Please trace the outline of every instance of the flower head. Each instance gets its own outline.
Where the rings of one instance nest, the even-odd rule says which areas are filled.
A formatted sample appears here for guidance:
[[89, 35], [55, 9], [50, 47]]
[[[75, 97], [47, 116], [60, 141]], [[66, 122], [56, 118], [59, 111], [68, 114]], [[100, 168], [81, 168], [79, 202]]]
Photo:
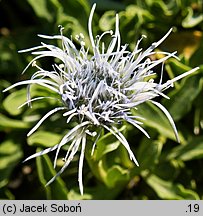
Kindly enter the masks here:
[[[144, 51], [138, 47], [144, 36], [138, 41], [133, 51], [129, 52], [126, 45], [121, 45], [121, 40], [119, 30], [119, 19], [117, 14], [116, 17], [115, 34], [111, 31], [106, 31], [101, 35], [94, 38], [92, 31], [92, 19], [96, 4], [94, 4], [91, 11], [89, 19], [88, 28], [93, 54], [91, 55], [85, 47], [84, 36], [81, 34], [75, 38], [80, 42], [80, 49], [78, 50], [71, 39], [63, 36], [61, 27], [61, 35], [50, 36], [40, 35], [39, 36], [46, 39], [54, 39], [61, 40], [62, 44], [62, 48], [43, 43], [39, 46], [22, 51], [32, 51], [32, 54], [37, 55], [29, 64], [25, 70], [31, 65], [35, 66], [37, 70], [32, 76], [30, 80], [21, 81], [11, 86], [4, 90], [5, 91], [20, 85], [28, 85], [37, 84], [43, 86], [60, 95], [61, 101], [61, 106], [55, 108], [47, 113], [31, 130], [28, 134], [29, 136], [36, 131], [43, 121], [53, 114], [59, 111], [63, 111], [63, 116], [67, 119], [67, 123], [72, 122], [74, 117], [78, 124], [67, 133], [58, 144], [33, 155], [27, 158], [26, 161], [49, 152], [56, 150], [56, 154], [54, 162], [55, 167], [59, 151], [63, 145], [70, 143], [65, 159], [63, 167], [47, 184], [49, 184], [67, 168], [67, 167], [80, 147], [81, 148], [79, 162], [78, 180], [81, 194], [83, 194], [82, 172], [85, 148], [87, 140], [87, 135], [96, 138], [92, 150], [93, 155], [96, 143], [101, 134], [95, 129], [102, 128], [110, 132], [122, 143], [127, 150], [131, 159], [132, 159], [138, 167], [138, 163], [125, 137], [119, 130], [119, 126], [121, 122], [125, 121], [131, 124], [141, 131], [149, 138], [148, 133], [141, 127], [143, 116], [132, 116], [131, 109], [135, 108], [140, 104], [149, 101], [154, 104], [162, 110], [168, 118], [178, 141], [178, 134], [172, 118], [166, 109], [159, 103], [152, 99], [161, 96], [168, 98], [163, 91], [172, 86], [174, 82], [192, 73], [198, 69], [198, 67], [162, 84], [162, 73], [159, 82], [156, 82], [151, 78], [155, 73], [153, 69], [157, 64], [162, 64], [171, 57], [175, 57], [176, 52], [171, 53], [163, 52], [164, 57], [157, 60], [150, 60], [150, 55], [157, 53], [153, 50], [160, 45], [167, 37], [172, 32], [171, 28], [164, 37], [157, 42], [153, 43], [149, 48]], [[60, 64], [54, 64], [52, 71], [47, 71], [36, 64], [36, 60], [50, 56], [60, 60]], [[110, 34], [112, 38], [111, 42], [106, 46], [102, 41], [103, 35]], [[43, 99], [43, 97], [31, 98], [28, 87], [28, 100], [22, 105], [29, 104], [36, 100]]]

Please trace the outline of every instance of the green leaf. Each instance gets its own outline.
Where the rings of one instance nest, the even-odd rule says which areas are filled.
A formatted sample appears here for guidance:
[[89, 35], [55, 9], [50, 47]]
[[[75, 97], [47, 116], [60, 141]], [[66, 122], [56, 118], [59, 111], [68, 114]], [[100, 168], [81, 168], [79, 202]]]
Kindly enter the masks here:
[[[71, 1], [71, 3], [67, 1], [60, 1], [61, 6], [59, 12], [58, 10], [57, 19], [57, 25], [61, 25], [65, 28], [64, 29], [63, 33], [67, 36], [71, 36], [76, 43], [79, 41], [75, 40], [75, 36], [80, 34], [81, 32], [84, 36], [84, 41], [87, 47], [91, 49], [91, 45], [88, 33], [87, 32], [87, 27], [88, 19], [90, 11], [90, 6], [88, 1], [86, 0], [74, 0], [76, 1]], [[78, 16], [78, 15], [78, 10], [80, 14], [80, 16]]]
[[[60, 14], [58, 19], [58, 23], [60, 23], [60, 25], [64, 26], [64, 34], [68, 35], [72, 35], [73, 36], [73, 40], [75, 40], [75, 36], [81, 33], [85, 36], [84, 37], [85, 46], [91, 49], [91, 43], [88, 35], [86, 26], [84, 27], [79, 21], [79, 20], [74, 17], [68, 16], [67, 15], [62, 13], [63, 14]], [[75, 41], [75, 44], [79, 43], [77, 42], [79, 41]]]
[[109, 0], [92, 0], [94, 1], [90, 1], [96, 3], [98, 12], [100, 10], [106, 11], [107, 10], [116, 10], [114, 11], [124, 10], [125, 8], [125, 4], [119, 1]]
[[92, 199], [92, 195], [87, 193], [86, 192], [86, 187], [84, 192], [85, 192], [82, 196], [79, 191], [71, 190], [69, 191], [68, 196], [68, 200], [88, 200]]
[[125, 184], [129, 181], [129, 172], [125, 169], [124, 169], [121, 167], [117, 165], [112, 166], [110, 169], [108, 169], [105, 180], [106, 185], [111, 188], [115, 187], [119, 187], [117, 186]]
[[176, 159], [184, 161], [192, 160], [197, 159], [203, 158], [203, 136], [199, 136], [201, 137], [193, 137], [193, 139], [187, 143], [187, 144], [176, 147], [172, 149], [171, 153], [168, 154], [167, 159], [170, 160], [175, 158]]
[[106, 154], [115, 150], [119, 147], [120, 143], [115, 137], [115, 136], [110, 133], [108, 133], [106, 134], [99, 139], [96, 144], [96, 149], [94, 153], [94, 159], [98, 161]]
[[87, 186], [85, 187], [83, 196], [79, 193], [79, 189], [70, 190], [68, 194], [68, 199], [72, 200], [91, 199], [96, 200], [100, 199], [107, 200], [112, 199], [116, 199], [116, 198], [120, 192], [124, 189], [126, 184], [129, 180], [129, 176], [128, 171], [123, 169], [116, 165], [109, 169], [104, 182], [106, 184], [98, 184], [94, 186], [90, 185], [89, 187]]
[[195, 16], [193, 9], [190, 7], [188, 7], [187, 10], [188, 13], [184, 20], [182, 22], [182, 26], [185, 28], [191, 28], [201, 23], [202, 21], [203, 23], [203, 14], [201, 14], [197, 16]]
[[139, 168], [136, 167], [135, 169], [139, 169], [143, 170], [148, 169], [153, 169], [156, 164], [158, 163], [159, 157], [161, 153], [162, 147], [165, 141], [166, 140], [157, 140], [153, 141], [149, 139], [145, 138], [144, 138], [140, 144], [138, 150], [136, 154], [137, 156], [138, 161], [140, 165]]
[[159, 197], [159, 198], [169, 200], [180, 200], [184, 199], [191, 200], [198, 200], [200, 199], [197, 193], [189, 189], [184, 188], [184, 186], [180, 184], [174, 184], [171, 182], [162, 180], [162, 179], [157, 176], [152, 174], [147, 177], [144, 177], [145, 180], [150, 187], [156, 192]]
[[29, 124], [25, 122], [24, 122], [21, 120], [12, 119], [7, 117], [2, 114], [0, 114], [0, 130], [11, 129], [25, 129], [29, 128]]
[[38, 85], [33, 85], [32, 88], [32, 99], [36, 97], [51, 97], [49, 98], [44, 98], [40, 100], [40, 99], [36, 101], [32, 102], [32, 109], [28, 108], [25, 111], [24, 107], [26, 108], [27, 106], [22, 107], [18, 109], [18, 107], [27, 101], [27, 89], [25, 88], [12, 92], [3, 102], [3, 106], [6, 111], [11, 115], [15, 116], [21, 114], [23, 111], [27, 112], [27, 111], [32, 113], [33, 112], [38, 109], [41, 108], [49, 109], [50, 106], [58, 105], [60, 100], [59, 101], [58, 95], [54, 94], [47, 89], [48, 88], [41, 87]]
[[14, 195], [10, 192], [11, 191], [6, 188], [7, 187], [1, 188], [1, 187], [0, 185], [1, 190], [0, 191], [0, 198], [1, 200], [5, 200], [9, 199], [10, 200], [14, 200], [15, 199]]
[[171, 91], [169, 95], [170, 98], [171, 99], [164, 102], [164, 106], [168, 109], [169, 113], [173, 116], [174, 121], [178, 121], [179, 120], [186, 114], [191, 110], [193, 102], [198, 95], [201, 91], [201, 75], [199, 74], [195, 75], [194, 75], [188, 78], [182, 83], [181, 82], [180, 88]]
[[94, 156], [95, 152], [92, 156], [92, 146], [90, 141], [89, 145], [86, 145], [85, 152], [85, 157], [91, 170], [91, 171], [96, 178], [102, 181], [103, 177], [105, 174], [105, 169], [103, 167], [103, 162], [102, 160], [98, 161], [97, 162], [94, 158]]
[[[125, 149], [120, 143], [115, 136], [110, 133], [108, 133], [104, 135], [101, 135], [101, 137], [97, 142], [95, 150], [93, 156], [92, 153], [92, 145], [87, 145], [86, 148], [85, 155], [90, 168], [95, 177], [96, 177], [106, 184], [108, 187], [112, 187], [112, 185], [116, 184], [119, 182], [123, 182], [126, 174], [123, 173], [123, 166], [128, 168], [134, 166], [129, 161], [129, 156]], [[120, 132], [121, 131], [125, 130], [126, 126], [125, 124], [124, 126], [120, 128]], [[120, 167], [112, 168], [116, 165], [114, 163], [122, 165]], [[108, 180], [112, 177], [112, 181]], [[128, 157], [128, 159], [125, 158]], [[111, 177], [109, 177], [110, 174]]]
[[[121, 165], [121, 166], [126, 168], [129, 169], [134, 167], [138, 167], [134, 165], [136, 164], [130, 159], [129, 154], [125, 147], [122, 145], [120, 145], [117, 152], [116, 150], [115, 153], [115, 158], [114, 162], [115, 161]], [[136, 151], [135, 153], [135, 158], [136, 156]]]
[[170, 6], [166, 5], [168, 4], [163, 1], [159, 1], [150, 0], [146, 1], [146, 4], [148, 4], [149, 9], [152, 14], [157, 14], [156, 20], [157, 19], [161, 19], [159, 18], [165, 19], [169, 18], [173, 13], [173, 11], [171, 10], [173, 2], [169, 2], [171, 3]]
[[[167, 67], [171, 67], [169, 69], [169, 71], [170, 69], [173, 74], [171, 78], [175, 78], [173, 77], [181, 74], [192, 69], [192, 68], [187, 65], [182, 63], [183, 62], [176, 60], [178, 59], [170, 59], [169, 62], [170, 63], [166, 65], [167, 72], [168, 72], [170, 76], [170, 74]], [[179, 37], [178, 33], [174, 36], [174, 38], [175, 36], [174, 41], [177, 41]], [[172, 46], [172, 44], [169, 44], [169, 46]], [[172, 40], [171, 43], [174, 43]], [[187, 38], [186, 35], [185, 38]]]
[[57, 2], [58, 1], [50, 0], [52, 1], [48, 0], [27, 0], [30, 5], [31, 5], [37, 16], [41, 18], [45, 18], [48, 22], [52, 22], [54, 19], [54, 14], [56, 14], [52, 12], [56, 12], [56, 8], [57, 9], [53, 3], [53, 2]]
[[153, 171], [153, 175], [154, 174], [158, 176], [164, 180], [170, 181], [174, 181], [179, 177], [182, 170], [184, 166], [183, 162], [182, 161], [174, 160], [167, 161], [166, 157], [168, 152], [164, 152], [166, 153], [161, 154], [159, 163], [156, 166]]
[[41, 131], [38, 131], [31, 135], [28, 139], [28, 144], [31, 146], [40, 146], [46, 148], [46, 147], [50, 147], [59, 143], [61, 139], [61, 135], [54, 133], [44, 131], [40, 130]]
[[23, 104], [26, 100], [26, 91], [27, 93], [26, 89], [21, 89], [23, 90], [16, 91], [12, 93], [3, 101], [3, 105], [5, 109], [9, 114], [14, 115], [20, 115], [18, 114], [22, 113], [23, 109], [18, 109], [19, 106]]
[[[48, 155], [43, 155], [41, 156], [36, 158], [37, 167], [39, 179], [42, 184], [45, 188], [47, 197], [47, 199], [66, 200], [68, 191], [65, 184], [61, 178], [60, 176], [56, 178], [56, 180], [48, 186], [45, 187], [46, 183], [55, 175], [56, 175], [56, 171], [53, 168], [53, 166], [50, 159], [49, 159]], [[37, 150], [37, 152], [41, 150], [39, 147]]]
[[85, 192], [83, 196], [79, 193], [78, 189], [72, 190], [68, 193], [68, 199], [71, 200], [82, 200], [86, 199], [97, 200], [115, 200], [121, 192], [123, 189], [123, 187], [119, 186], [111, 188], [110, 188], [103, 184], [99, 184], [95, 186], [85, 187], [84, 193]]
[[[158, 108], [154, 105], [149, 103], [144, 103], [136, 107], [139, 109], [137, 110], [133, 110], [133, 114], [134, 114], [142, 117], [146, 119], [143, 121], [144, 125], [151, 127], [158, 131], [158, 132], [164, 136], [173, 140], [176, 140], [175, 137], [173, 130], [167, 118], [163, 112]], [[181, 143], [184, 143], [184, 139], [182, 135], [179, 132], [179, 136]]]
[[126, 9], [125, 14], [127, 18], [132, 19], [136, 17], [138, 18], [138, 22], [141, 23], [143, 23], [147, 21], [149, 22], [153, 20], [154, 18], [154, 17], [149, 11], [137, 6], [138, 5], [130, 5], [126, 7]]
[[113, 28], [114, 30], [115, 20], [116, 12], [114, 11], [108, 11], [106, 12], [105, 12], [103, 16], [100, 18], [99, 23], [99, 27], [100, 27], [102, 31], [107, 31], [112, 29]]
[[22, 158], [23, 154], [22, 150], [20, 145], [12, 140], [6, 140], [0, 144], [0, 174], [1, 172], [0, 179], [0, 188], [4, 186], [8, 183], [9, 177], [14, 168], [21, 158]]
[[[89, 0], [73, 0], [75, 1], [71, 1], [71, 3], [68, 1], [60, 1], [61, 7], [61, 11], [58, 12], [61, 14], [58, 14], [59, 18], [62, 13], [66, 16], [69, 17], [71, 17], [77, 19], [78, 23], [85, 28], [86, 28], [90, 11], [90, 5], [88, 1]], [[73, 27], [77, 29], [77, 26], [75, 26]], [[81, 33], [82, 32], [77, 32], [77, 34]], [[80, 13], [80, 16], [78, 16], [78, 13]], [[59, 20], [58, 21], [59, 23]]]

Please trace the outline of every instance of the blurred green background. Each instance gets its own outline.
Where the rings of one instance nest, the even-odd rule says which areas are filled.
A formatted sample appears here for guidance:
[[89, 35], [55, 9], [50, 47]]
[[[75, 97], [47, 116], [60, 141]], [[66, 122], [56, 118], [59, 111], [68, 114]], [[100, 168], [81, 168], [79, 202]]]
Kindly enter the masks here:
[[[0, 0], [0, 155], [0, 199], [203, 199], [203, 76], [203, 0], [123, 0], [119, 1], [107, 0], [97, 1], [80, 0]], [[78, 155], [62, 175], [48, 187], [43, 186], [56, 172], [53, 168], [54, 152], [22, 164], [24, 159], [39, 150], [55, 144], [60, 140], [70, 127], [60, 115], [56, 115], [45, 121], [38, 131], [28, 138], [26, 135], [39, 118], [56, 106], [55, 102], [46, 100], [33, 103], [33, 108], [16, 108], [26, 100], [26, 87], [17, 88], [2, 94], [2, 90], [11, 84], [21, 80], [29, 79], [34, 70], [31, 66], [26, 73], [22, 75], [22, 71], [33, 57], [28, 53], [18, 54], [19, 50], [39, 45], [42, 40], [36, 34], [44, 34], [53, 35], [59, 33], [59, 25], [64, 26], [64, 35], [74, 39], [76, 34], [82, 33], [87, 37], [87, 22], [91, 7], [95, 1], [97, 5], [93, 23], [94, 36], [110, 29], [114, 30], [115, 14], [118, 13], [120, 18], [120, 30], [123, 44], [129, 44], [129, 49], [133, 49], [138, 39], [144, 34], [148, 37], [140, 45], [145, 48], [155, 41], [159, 39], [173, 26], [174, 31], [158, 49], [165, 51], [178, 51], [179, 61], [171, 59], [166, 62], [164, 72], [164, 80], [172, 78], [194, 67], [199, 66], [201, 70], [177, 83], [168, 92], [170, 100], [158, 99], [169, 111], [173, 117], [179, 132], [181, 143], [177, 143], [172, 130], [165, 116], [155, 107], [150, 104], [141, 104], [136, 112], [146, 118], [143, 125], [152, 138], [147, 140], [137, 129], [125, 123], [122, 129], [141, 166], [137, 168], [129, 159], [124, 147], [110, 134], [106, 134], [99, 139], [95, 154], [91, 157], [91, 145], [87, 145], [83, 175], [84, 175], [84, 196], [80, 196], [77, 178]], [[49, 95], [49, 91], [37, 86], [32, 87], [32, 96]], [[62, 165], [62, 158], [67, 146], [57, 163], [57, 171]], [[40, 63], [47, 66], [52, 60], [47, 60]], [[154, 68], [159, 76], [161, 67]], [[161, 58], [156, 55], [152, 58]]]

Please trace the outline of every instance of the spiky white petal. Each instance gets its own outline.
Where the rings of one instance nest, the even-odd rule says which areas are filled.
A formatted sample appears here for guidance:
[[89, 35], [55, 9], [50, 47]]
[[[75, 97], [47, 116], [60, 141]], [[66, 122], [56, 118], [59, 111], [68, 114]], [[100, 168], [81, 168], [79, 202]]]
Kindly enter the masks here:
[[[36, 56], [28, 65], [23, 72], [27, 70], [30, 65], [34, 66], [37, 70], [32, 76], [30, 80], [21, 81], [5, 89], [4, 92], [21, 85], [28, 85], [27, 100], [21, 107], [34, 101], [52, 97], [41, 97], [31, 98], [30, 89], [30, 85], [37, 84], [49, 89], [60, 96], [62, 105], [50, 111], [43, 117], [39, 121], [28, 134], [28, 136], [35, 132], [43, 122], [51, 115], [61, 110], [68, 123], [74, 119], [78, 124], [65, 135], [58, 144], [28, 157], [25, 161], [56, 150], [54, 162], [54, 168], [56, 166], [58, 155], [62, 146], [69, 144], [68, 150], [64, 158], [64, 164], [60, 171], [46, 184], [48, 185], [56, 179], [67, 167], [81, 146], [81, 151], [79, 161], [78, 181], [81, 194], [83, 194], [82, 172], [85, 149], [87, 142], [87, 136], [91, 136], [95, 139], [92, 147], [91, 155], [95, 152], [96, 144], [103, 129], [113, 134], [127, 150], [130, 157], [138, 167], [139, 165], [132, 151], [128, 142], [119, 129], [120, 123], [125, 121], [133, 125], [149, 138], [151, 137], [142, 126], [142, 122], [144, 116], [133, 116], [130, 109], [136, 109], [139, 104], [149, 101], [161, 109], [168, 119], [174, 131], [177, 140], [179, 143], [178, 133], [173, 120], [171, 116], [165, 107], [152, 99], [156, 97], [161, 96], [169, 99], [169, 97], [162, 92], [173, 85], [173, 83], [195, 72], [199, 68], [195, 68], [168, 81], [163, 84], [163, 70], [164, 62], [172, 57], [177, 59], [176, 52], [170, 53], [166, 52], [156, 52], [154, 49], [158, 47], [168, 36], [172, 32], [172, 28], [158, 41], [153, 43], [149, 48], [144, 51], [139, 47], [141, 42], [145, 36], [140, 39], [131, 53], [128, 49], [128, 44], [121, 45], [121, 39], [119, 31], [119, 18], [116, 14], [115, 33], [112, 31], [107, 31], [94, 38], [92, 31], [92, 26], [93, 14], [97, 4], [94, 4], [90, 13], [88, 25], [88, 30], [90, 42], [92, 47], [86, 49], [83, 34], [76, 35], [76, 39], [80, 44], [81, 48], [78, 50], [72, 40], [62, 35], [62, 27], [60, 28], [61, 34], [53, 36], [39, 35], [42, 38], [50, 40], [61, 40], [62, 48], [42, 42], [40, 46], [20, 51], [21, 52], [31, 51]], [[45, 57], [53, 57], [58, 59], [60, 63], [53, 63], [53, 71], [48, 71], [37, 65], [36, 61]], [[162, 67], [159, 83], [152, 79], [152, 76], [156, 74], [153, 68], [160, 64]], [[165, 56], [157, 60], [151, 60], [149, 56], [159, 53]], [[103, 39], [104, 35], [109, 35], [113, 38], [109, 44], [104, 44]], [[89, 50], [92, 50], [93, 54], [89, 55]], [[94, 130], [98, 129], [99, 133]]]

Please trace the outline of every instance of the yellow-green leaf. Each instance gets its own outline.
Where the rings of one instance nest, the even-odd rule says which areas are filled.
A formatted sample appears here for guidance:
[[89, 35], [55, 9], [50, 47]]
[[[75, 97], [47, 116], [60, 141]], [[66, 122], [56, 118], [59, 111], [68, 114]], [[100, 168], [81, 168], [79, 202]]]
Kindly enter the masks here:
[[[47, 199], [53, 199], [57, 200], [60, 199], [67, 199], [67, 195], [68, 191], [65, 184], [61, 178], [60, 176], [56, 178], [56, 180], [52, 183], [49, 185], [45, 187], [46, 183], [55, 175], [56, 175], [56, 171], [54, 169], [50, 159], [48, 156], [49, 155], [43, 155], [41, 156], [36, 158], [36, 160], [38, 172], [39, 179], [42, 184], [45, 188], [47, 197]], [[38, 148], [37, 151], [38, 151], [42, 150]]]
[[174, 158], [179, 160], [186, 161], [190, 160], [203, 158], [203, 136], [199, 136], [201, 137], [193, 137], [186, 145], [182, 145], [174, 148], [171, 152], [167, 157], [168, 160], [174, 159]]
[[29, 137], [28, 138], [28, 144], [32, 146], [35, 145], [33, 146], [50, 147], [59, 143], [62, 137], [61, 135], [54, 133], [44, 131], [40, 130], [42, 131], [38, 131], [33, 134]]
[[26, 100], [26, 94], [27, 96], [26, 90], [25, 88], [20, 90], [12, 92], [3, 102], [3, 105], [5, 109], [9, 114], [13, 115], [17, 115], [21, 113], [22, 113], [23, 109], [22, 108], [18, 109], [19, 106], [23, 104]]
[[169, 181], [166, 181], [162, 179], [157, 176], [152, 174], [147, 177], [144, 177], [144, 178], [147, 183], [157, 194], [161, 199], [172, 200], [180, 200], [185, 199], [192, 200], [196, 200], [200, 199], [197, 193], [189, 189], [184, 188], [184, 186], [180, 184], [175, 184]]

